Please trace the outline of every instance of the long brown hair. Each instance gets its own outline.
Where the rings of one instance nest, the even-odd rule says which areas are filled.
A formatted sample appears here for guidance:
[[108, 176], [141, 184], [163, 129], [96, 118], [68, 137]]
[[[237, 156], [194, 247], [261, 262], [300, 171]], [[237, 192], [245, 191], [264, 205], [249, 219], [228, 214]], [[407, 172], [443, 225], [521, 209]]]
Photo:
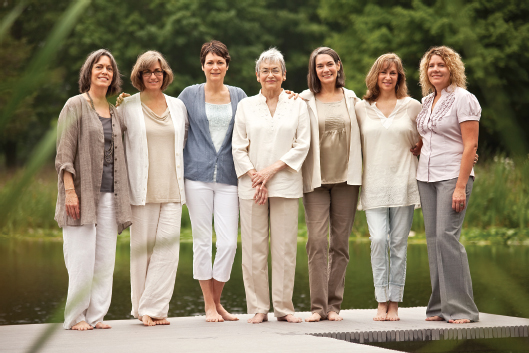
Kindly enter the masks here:
[[374, 63], [366, 77], [366, 81], [367, 91], [363, 98], [370, 103], [376, 101], [380, 94], [380, 89], [378, 86], [378, 76], [381, 71], [390, 67], [394, 63], [396, 66], [398, 74], [398, 79], [395, 88], [397, 99], [400, 99], [408, 96], [408, 88], [407, 88], [405, 71], [399, 56], [393, 53], [388, 53], [380, 56]]
[[309, 88], [311, 92], [315, 94], [321, 92], [321, 83], [317, 75], [316, 70], [316, 57], [321, 54], [325, 54], [330, 55], [336, 64], [340, 63], [340, 68], [337, 73], [336, 84], [336, 88], [340, 88], [344, 87], [345, 83], [345, 77], [342, 63], [340, 58], [336, 51], [328, 47], [319, 47], [314, 50], [310, 55], [307, 79]]
[[424, 55], [421, 60], [420, 67], [420, 84], [422, 88], [423, 97], [434, 91], [435, 93], [435, 87], [430, 82], [428, 76], [428, 66], [433, 55], [437, 55], [442, 58], [450, 72], [450, 85], [454, 85], [461, 88], [466, 89], [466, 78], [464, 65], [459, 54], [451, 48], [446, 46], [431, 47]]
[[91, 81], [91, 76], [93, 67], [99, 60], [102, 56], [106, 56], [110, 59], [113, 71], [113, 75], [111, 83], [107, 90], [106, 96], [112, 96], [118, 94], [121, 90], [122, 81], [117, 64], [112, 54], [106, 49], [99, 49], [89, 54], [83, 65], [80, 70], [79, 79], [79, 89], [80, 93], [84, 93], [90, 91]]

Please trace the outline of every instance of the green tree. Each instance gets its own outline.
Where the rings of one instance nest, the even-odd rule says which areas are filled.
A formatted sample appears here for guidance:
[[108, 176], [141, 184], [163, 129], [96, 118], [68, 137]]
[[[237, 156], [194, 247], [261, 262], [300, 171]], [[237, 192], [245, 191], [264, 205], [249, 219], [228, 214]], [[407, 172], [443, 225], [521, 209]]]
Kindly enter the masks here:
[[379, 1], [351, 0], [327, 0], [320, 3], [319, 13], [334, 31], [327, 41], [328, 45], [336, 49], [343, 59], [349, 86], [362, 95], [365, 91], [364, 77], [378, 55], [393, 51], [401, 56], [407, 70], [408, 84], [412, 97], [421, 99], [418, 67], [422, 54], [432, 46], [449, 45], [461, 54], [466, 65], [469, 91], [477, 96], [483, 108], [480, 142], [481, 150], [506, 150], [512, 153], [527, 153], [527, 135], [529, 131], [529, 25], [529, 3], [523, 0], [489, 1], [485, 0]]

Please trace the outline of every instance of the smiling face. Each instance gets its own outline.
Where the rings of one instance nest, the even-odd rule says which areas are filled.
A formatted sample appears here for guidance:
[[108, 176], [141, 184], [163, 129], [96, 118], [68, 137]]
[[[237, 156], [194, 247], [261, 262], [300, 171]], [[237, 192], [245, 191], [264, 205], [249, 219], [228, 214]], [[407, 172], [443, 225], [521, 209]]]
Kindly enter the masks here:
[[143, 70], [141, 74], [145, 90], [161, 90], [163, 83], [164, 77], [164, 73], [162, 69], [159, 61], [158, 60], [147, 69]]
[[223, 82], [225, 76], [228, 69], [228, 66], [225, 59], [221, 56], [219, 56], [212, 52], [211, 52], [206, 55], [204, 64], [202, 67], [207, 81], [219, 81]]
[[335, 84], [337, 78], [337, 74], [340, 68], [340, 62], [335, 63], [335, 62], [331, 56], [327, 54], [320, 54], [316, 56], [315, 61], [316, 74], [321, 84], [331, 84], [329, 83]]
[[395, 88], [398, 82], [398, 72], [396, 63], [391, 63], [385, 66], [378, 74], [377, 82], [378, 88], [382, 91], [386, 92], [395, 91]]
[[111, 59], [106, 55], [102, 55], [97, 62], [93, 65], [92, 69], [91, 78], [91, 86], [95, 86], [108, 88], [111, 85], [114, 72], [112, 65]]
[[260, 64], [258, 73], [256, 72], [257, 81], [261, 83], [262, 89], [272, 91], [278, 90], [281, 88], [282, 82], [286, 80], [286, 71], [284, 74], [282, 71], [280, 62], [271, 62], [265, 61]]
[[450, 72], [444, 60], [438, 55], [433, 55], [430, 60], [428, 66], [427, 75], [430, 82], [436, 89], [438, 91], [444, 89], [450, 85]]

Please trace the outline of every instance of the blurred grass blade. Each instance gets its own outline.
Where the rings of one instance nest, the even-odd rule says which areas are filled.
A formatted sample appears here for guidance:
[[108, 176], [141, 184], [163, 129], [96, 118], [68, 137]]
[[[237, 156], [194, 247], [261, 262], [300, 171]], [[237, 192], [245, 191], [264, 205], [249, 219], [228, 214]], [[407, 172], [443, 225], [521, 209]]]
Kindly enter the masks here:
[[6, 223], [11, 210], [15, 209], [15, 205], [24, 189], [29, 183], [34, 174], [46, 163], [49, 161], [49, 157], [54, 153], [56, 141], [57, 132], [55, 127], [52, 127], [41, 140], [34, 150], [33, 154], [22, 175], [19, 180], [14, 183], [7, 194], [6, 193], [0, 202], [0, 228], [2, 228]]
[[11, 27], [15, 21], [20, 15], [24, 9], [26, 4], [26, 1], [22, 1], [8, 14], [7, 14], [0, 24], [0, 43], [1, 43], [4, 37], [7, 32]]
[[90, 0], [78, 0], [70, 5], [62, 17], [57, 23], [48, 37], [44, 46], [36, 54], [29, 64], [27, 69], [17, 85], [14, 89], [13, 95], [0, 116], [0, 129], [3, 129], [12, 116], [23, 99], [31, 92], [38, 88], [47, 77], [45, 73], [50, 63], [62, 45], [64, 40], [71, 31], [76, 23], [78, 18], [90, 2]]

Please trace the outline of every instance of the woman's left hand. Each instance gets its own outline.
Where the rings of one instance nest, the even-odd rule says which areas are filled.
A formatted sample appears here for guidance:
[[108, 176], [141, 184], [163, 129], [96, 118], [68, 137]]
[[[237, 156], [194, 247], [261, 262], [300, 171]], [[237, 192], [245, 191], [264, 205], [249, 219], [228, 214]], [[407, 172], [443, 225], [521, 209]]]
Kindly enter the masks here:
[[460, 188], [459, 189], [456, 185], [452, 198], [452, 208], [458, 213], [464, 210], [466, 206], [466, 196], [465, 189], [464, 187]]
[[251, 175], [252, 184], [252, 188], [254, 188], [261, 183], [264, 187], [268, 181], [279, 171], [285, 168], [286, 164], [281, 161], [277, 161], [271, 165], [259, 171], [252, 176]]

